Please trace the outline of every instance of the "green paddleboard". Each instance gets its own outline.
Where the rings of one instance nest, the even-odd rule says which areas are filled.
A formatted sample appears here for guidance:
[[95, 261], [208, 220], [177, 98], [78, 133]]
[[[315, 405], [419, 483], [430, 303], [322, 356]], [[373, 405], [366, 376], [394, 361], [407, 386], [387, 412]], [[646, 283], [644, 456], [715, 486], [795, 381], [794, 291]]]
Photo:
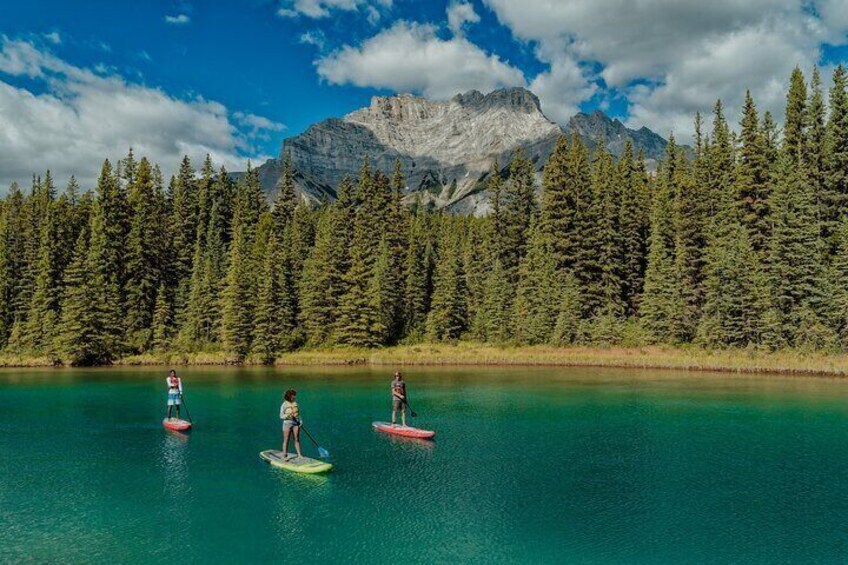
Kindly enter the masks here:
[[310, 474], [323, 473], [332, 469], [333, 465], [329, 463], [307, 457], [299, 457], [291, 453], [287, 459], [284, 458], [282, 452], [277, 450], [267, 450], [260, 452], [260, 457], [264, 460], [268, 462], [273, 466], [293, 472]]

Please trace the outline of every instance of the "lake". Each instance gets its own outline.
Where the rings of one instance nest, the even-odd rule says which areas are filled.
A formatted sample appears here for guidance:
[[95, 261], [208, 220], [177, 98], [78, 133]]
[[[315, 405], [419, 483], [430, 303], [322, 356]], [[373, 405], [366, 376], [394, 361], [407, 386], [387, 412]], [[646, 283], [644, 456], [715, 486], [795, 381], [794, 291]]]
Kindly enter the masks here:
[[[848, 380], [576, 368], [413, 368], [404, 371], [417, 425], [438, 431], [434, 442], [389, 437], [371, 430], [370, 421], [389, 419], [391, 368], [197, 368], [180, 369], [195, 429], [185, 436], [163, 430], [166, 370], [159, 368], [110, 368], [83, 370], [7, 370], [0, 372], [0, 562], [185, 562], [392, 563], [834, 563], [848, 560]], [[332, 456], [333, 472], [320, 476], [297, 475], [273, 468], [257, 456], [262, 449], [280, 449], [279, 407], [283, 391], [296, 387], [305, 425]], [[304, 454], [318, 457], [304, 435]]]

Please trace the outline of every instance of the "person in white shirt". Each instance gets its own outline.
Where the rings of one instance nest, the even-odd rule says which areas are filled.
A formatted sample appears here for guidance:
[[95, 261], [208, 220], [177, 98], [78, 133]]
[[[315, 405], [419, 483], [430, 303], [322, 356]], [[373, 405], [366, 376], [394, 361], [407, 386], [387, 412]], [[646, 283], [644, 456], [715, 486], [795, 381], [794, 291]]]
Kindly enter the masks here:
[[297, 394], [295, 390], [291, 389], [284, 394], [284, 400], [281, 406], [280, 415], [282, 422], [283, 438], [282, 451], [284, 459], [288, 459], [289, 455], [287, 449], [289, 438], [293, 433], [297, 457], [302, 457], [301, 448], [301, 444], [299, 436], [301, 424], [299, 409], [296, 399]]
[[168, 388], [167, 405], [167, 418], [171, 420], [172, 414], [172, 409], [176, 407], [176, 415], [177, 419], [180, 419], [180, 410], [182, 402], [183, 387], [181, 379], [177, 376], [176, 371], [172, 369], [166, 379], [166, 383]]

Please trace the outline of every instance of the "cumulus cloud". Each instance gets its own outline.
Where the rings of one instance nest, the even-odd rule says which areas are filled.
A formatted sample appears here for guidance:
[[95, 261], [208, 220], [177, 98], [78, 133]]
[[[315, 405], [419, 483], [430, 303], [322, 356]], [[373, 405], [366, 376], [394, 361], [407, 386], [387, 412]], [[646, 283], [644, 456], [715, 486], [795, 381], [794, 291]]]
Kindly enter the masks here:
[[[551, 97], [561, 92], [554, 82], [558, 67], [571, 68], [576, 60], [594, 71], [582, 73], [587, 89], [577, 88], [578, 98], [590, 93], [590, 82], [623, 93], [631, 102], [629, 125], [646, 125], [667, 134], [671, 130], [685, 135], [691, 131], [694, 111], [709, 111], [717, 97], [723, 98], [731, 118], [740, 109], [745, 88], [750, 88], [761, 107], [782, 115], [783, 95], [791, 69], [798, 64], [808, 70], [819, 60], [821, 43], [845, 44], [848, 27], [848, 0], [714, 0], [708, 3], [673, 0], [571, 0], [565, 3], [552, 0], [483, 0], [516, 38], [534, 45], [538, 59], [549, 64], [551, 69], [535, 79], [538, 87], [550, 85], [549, 92], [539, 92], [544, 108], [551, 108]], [[565, 80], [566, 90], [574, 87], [574, 80]]]
[[394, 0], [283, 0], [277, 11], [278, 16], [291, 18], [299, 16], [303, 16], [313, 19], [327, 18], [334, 11], [341, 11], [345, 12], [362, 11], [371, 23], [376, 23], [380, 17], [380, 10], [391, 9]]
[[416, 92], [435, 99], [448, 98], [459, 92], [475, 89], [487, 91], [506, 86], [525, 86], [523, 72], [492, 54], [488, 54], [461, 36], [443, 40], [437, 34], [438, 29], [432, 25], [400, 21], [357, 46], [346, 46], [319, 59], [316, 64], [319, 75], [330, 83], [389, 89], [400, 92]]
[[[104, 158], [117, 159], [124, 155], [128, 147], [132, 146], [137, 155], [145, 155], [161, 165], [167, 174], [174, 171], [185, 153], [198, 163], [208, 152], [216, 163], [224, 165], [231, 170], [243, 170], [249, 155], [262, 161], [251, 140], [273, 131], [281, 131], [282, 125], [252, 114], [230, 114], [222, 104], [200, 98], [185, 100], [170, 95], [160, 89], [131, 83], [110, 71], [104, 75], [73, 65], [30, 43], [0, 36], [0, 148], [0, 182], [4, 188], [12, 181], [25, 181], [31, 174], [50, 168], [56, 178], [65, 178], [73, 174], [88, 186], [92, 186]], [[26, 77], [28, 87], [17, 86], [3, 79], [4, 75], [17, 78]]]
[[458, 2], [454, 1], [447, 7], [447, 13], [448, 27], [456, 37], [463, 34], [465, 25], [468, 24], [479, 23], [480, 17], [474, 9], [473, 5], [467, 2]]
[[182, 13], [174, 16], [166, 15], [165, 18], [166, 23], [174, 25], [184, 25], [189, 23], [192, 19], [186, 14]]
[[538, 96], [544, 113], [550, 118], [561, 123], [565, 123], [579, 111], [579, 103], [592, 97], [597, 90], [597, 86], [587, 78], [587, 74], [577, 61], [570, 57], [565, 56], [556, 58], [551, 62], [549, 70], [541, 73], [534, 78], [529, 88]]
[[51, 43], [55, 45], [58, 45], [62, 43], [62, 37], [59, 32], [55, 31], [44, 34], [44, 38]]

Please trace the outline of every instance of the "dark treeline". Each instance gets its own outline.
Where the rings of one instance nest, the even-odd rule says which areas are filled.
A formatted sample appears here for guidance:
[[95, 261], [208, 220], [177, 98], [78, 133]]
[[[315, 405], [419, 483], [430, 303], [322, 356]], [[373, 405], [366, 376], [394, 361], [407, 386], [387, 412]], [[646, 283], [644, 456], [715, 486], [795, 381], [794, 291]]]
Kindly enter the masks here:
[[708, 127], [697, 116], [694, 149], [685, 150], [671, 141], [656, 174], [649, 174], [629, 145], [617, 162], [602, 148], [591, 155], [578, 138], [560, 139], [543, 171], [541, 198], [535, 189], [533, 164], [519, 153], [502, 171], [496, 163], [490, 176], [491, 214], [481, 219], [403, 206], [405, 180], [399, 164], [389, 177], [365, 161], [358, 179], [347, 179], [337, 188], [338, 200], [313, 209], [296, 198], [292, 166], [287, 162], [274, 203], [267, 203], [254, 168], [235, 182], [207, 158], [197, 173], [187, 157], [167, 187], [157, 166], [131, 153], [117, 164], [104, 163], [95, 191], [82, 193], [73, 178], [60, 196], [49, 173], [34, 180], [27, 196], [14, 184], [0, 204], [0, 344], [6, 351], [44, 355], [73, 364], [106, 363], [126, 355], [150, 351], [216, 351], [266, 361], [294, 348], [333, 345], [368, 347], [422, 341], [480, 340], [495, 343], [536, 344], [695, 343], [708, 347], [732, 347], [838, 349], [848, 345], [848, 99], [845, 69], [837, 67], [826, 104], [817, 71], [808, 84], [799, 69], [792, 73], [782, 133], [768, 112], [760, 116], [749, 93], [738, 132], [732, 131], [718, 102]]

